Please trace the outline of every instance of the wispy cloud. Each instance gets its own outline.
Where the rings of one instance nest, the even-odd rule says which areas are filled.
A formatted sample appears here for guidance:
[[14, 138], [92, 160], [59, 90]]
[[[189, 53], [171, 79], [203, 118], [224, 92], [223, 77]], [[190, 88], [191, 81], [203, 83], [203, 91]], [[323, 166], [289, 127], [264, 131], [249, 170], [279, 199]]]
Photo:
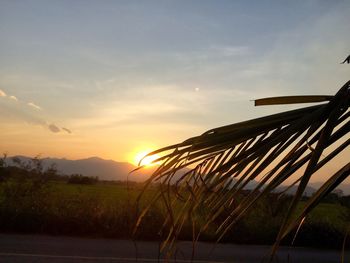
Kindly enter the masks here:
[[51, 124], [49, 125], [48, 126], [49, 130], [54, 133], [57, 133], [61, 131], [59, 127], [58, 128], [55, 124]]
[[70, 134], [71, 132], [69, 129], [65, 128], [60, 129], [57, 125], [53, 123], [49, 123], [43, 119], [40, 118], [35, 116], [29, 115], [31, 116], [26, 116], [25, 122], [35, 125], [38, 125], [43, 127], [49, 130], [50, 132], [55, 133], [59, 133], [63, 131], [63, 130]]
[[67, 133], [71, 134], [72, 132], [70, 129], [63, 127], [62, 126], [62, 130], [66, 131]]
[[42, 110], [42, 108], [34, 103], [33, 102], [29, 102], [28, 104], [27, 102], [27, 105], [34, 108], [38, 110]]
[[4, 91], [0, 89], [0, 97], [6, 97], [12, 100], [17, 101], [18, 101], [18, 98], [16, 96], [12, 95], [7, 95]]
[[[6, 98], [0, 105], [0, 109], [3, 115], [13, 120], [23, 121], [29, 124], [43, 127], [53, 133], [58, 133], [64, 131], [68, 133], [73, 133], [67, 128], [59, 128], [56, 124], [46, 121], [46, 119], [39, 115], [41, 115], [42, 108], [34, 103], [32, 102], [27, 103], [19, 101], [16, 96], [12, 95], [7, 95], [4, 91], [0, 90], [0, 97]], [[29, 111], [25, 108], [28, 106], [38, 110], [38, 112]]]
[[247, 55], [250, 51], [249, 47], [247, 46], [214, 46], [209, 50], [213, 55], [215, 54], [218, 56], [227, 57], [240, 56]]
[[174, 52], [169, 55], [174, 59], [183, 62], [205, 61], [208, 62], [214, 60], [219, 60], [232, 59], [232, 57], [238, 57], [247, 55], [252, 52], [248, 46], [236, 46], [214, 45], [216, 46], [211, 46], [197, 50], [188, 51], [184, 52]]
[[0, 97], [6, 97], [7, 96], [5, 92], [0, 89]]
[[45, 120], [35, 116], [29, 115], [30, 116], [26, 116], [26, 122], [34, 125], [38, 125], [43, 127], [53, 133], [59, 133], [62, 131], [56, 124], [52, 123], [51, 124], [46, 121]]
[[12, 95], [10, 96], [9, 97], [9, 98], [15, 101], [18, 101], [17, 97]]

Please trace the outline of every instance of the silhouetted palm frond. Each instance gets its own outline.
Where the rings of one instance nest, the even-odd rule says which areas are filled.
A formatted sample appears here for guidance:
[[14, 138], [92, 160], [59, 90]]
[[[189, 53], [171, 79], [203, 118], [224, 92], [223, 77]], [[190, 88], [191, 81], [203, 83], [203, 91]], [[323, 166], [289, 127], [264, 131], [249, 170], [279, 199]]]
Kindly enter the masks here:
[[341, 61], [341, 64], [347, 63], [350, 64], [350, 55], [346, 58], [345, 59], [342, 63]]
[[[342, 167], [338, 167], [338, 171], [327, 180], [307, 202], [302, 211], [296, 209], [311, 178], [318, 170], [331, 161], [349, 146], [350, 114], [349, 108], [350, 100], [349, 80], [334, 96], [301, 96], [270, 98], [257, 100], [255, 105], [263, 105], [314, 102], [327, 102], [318, 105], [280, 113], [256, 119], [212, 129], [199, 136], [191, 138], [183, 142], [154, 151], [148, 155], [156, 154], [163, 156], [153, 162], [162, 162], [146, 184], [159, 181], [159, 193], [155, 199], [161, 199], [164, 203], [168, 213], [165, 225], [170, 226], [163, 245], [172, 246], [185, 222], [189, 221], [193, 222], [194, 239], [198, 238], [200, 232], [204, 230], [213, 222], [220, 222], [216, 232], [219, 241], [240, 218], [246, 214], [261, 197], [274, 191], [283, 184], [293, 185], [297, 186], [297, 190], [289, 206], [288, 212], [276, 238], [276, 248], [282, 239], [297, 226], [301, 221], [319, 202], [326, 195], [338, 186], [350, 173], [350, 162]], [[239, 194], [253, 181], [258, 182], [250, 192], [243, 196]], [[140, 220], [146, 211], [141, 214]], [[222, 214], [226, 215], [223, 219]]]

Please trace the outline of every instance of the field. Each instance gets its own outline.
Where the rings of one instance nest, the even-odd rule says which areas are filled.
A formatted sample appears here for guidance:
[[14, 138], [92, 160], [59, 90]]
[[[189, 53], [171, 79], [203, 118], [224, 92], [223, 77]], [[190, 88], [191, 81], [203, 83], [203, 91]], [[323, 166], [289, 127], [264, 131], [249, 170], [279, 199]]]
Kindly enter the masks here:
[[[136, 203], [136, 199], [143, 187], [138, 184], [114, 183], [100, 183], [88, 185], [82, 184], [70, 184], [64, 181], [50, 181], [40, 184], [36, 183], [31, 180], [8, 180], [0, 184], [0, 231], [5, 232], [30, 233], [41, 233], [59, 235], [117, 238], [130, 238], [138, 214], [155, 192], [154, 187], [150, 188], [145, 195], [139, 207]], [[296, 245], [322, 247], [341, 248], [349, 217], [349, 208], [337, 200], [332, 202], [322, 203], [316, 208], [306, 220], [296, 239]], [[263, 201], [235, 227], [226, 236], [222, 242], [229, 242], [251, 244], [269, 244], [273, 242], [283, 215], [285, 204], [274, 201], [273, 196]], [[160, 239], [159, 231], [165, 217], [165, 211], [164, 206], [160, 203], [153, 206], [146, 215], [135, 237], [139, 239], [154, 240]], [[207, 241], [215, 241], [214, 225], [203, 233], [201, 239]], [[180, 235], [181, 239], [191, 239], [190, 225], [187, 225]], [[290, 245], [290, 237], [285, 243]]]

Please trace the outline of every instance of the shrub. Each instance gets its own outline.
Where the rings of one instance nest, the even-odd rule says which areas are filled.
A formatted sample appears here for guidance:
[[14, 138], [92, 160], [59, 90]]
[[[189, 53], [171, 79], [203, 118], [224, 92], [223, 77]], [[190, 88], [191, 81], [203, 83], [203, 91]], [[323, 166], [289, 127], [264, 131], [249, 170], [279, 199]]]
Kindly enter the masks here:
[[84, 184], [88, 185], [95, 184], [98, 182], [98, 177], [92, 177], [84, 176], [80, 174], [73, 174], [69, 176], [67, 183], [72, 184]]

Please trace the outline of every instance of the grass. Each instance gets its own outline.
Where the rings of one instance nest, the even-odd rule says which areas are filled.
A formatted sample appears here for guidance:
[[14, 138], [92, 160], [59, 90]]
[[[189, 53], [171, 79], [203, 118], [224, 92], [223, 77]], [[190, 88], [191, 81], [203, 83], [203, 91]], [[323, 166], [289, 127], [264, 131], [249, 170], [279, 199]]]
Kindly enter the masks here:
[[348, 226], [349, 212], [350, 212], [348, 208], [340, 205], [341, 204], [332, 204], [322, 203], [313, 210], [308, 217], [308, 221], [311, 223], [322, 223], [331, 225], [335, 228], [342, 231]]
[[[30, 184], [15, 182], [10, 181], [0, 184], [0, 230], [7, 232], [42, 233], [48, 234], [118, 238], [130, 238], [137, 216], [136, 198], [140, 194], [141, 186], [136, 184], [129, 187], [129, 192], [126, 184], [101, 183], [90, 185], [67, 184], [61, 181], [50, 181], [39, 191], [28, 191], [24, 194], [26, 188], [30, 188]], [[271, 206], [271, 201], [263, 200], [254, 210], [241, 220], [233, 230], [227, 234], [223, 241], [230, 242], [252, 244], [272, 244], [282, 218], [283, 212], [278, 204]], [[296, 240], [296, 245], [325, 247], [325, 245], [313, 238], [315, 231], [324, 233], [332, 243], [326, 242], [327, 247], [339, 247], [348, 221], [350, 211], [348, 207], [337, 204], [322, 203], [309, 216], [305, 224], [305, 231], [301, 231], [300, 236], [304, 237]], [[138, 239], [155, 240], [160, 239], [159, 230], [165, 219], [165, 210], [160, 201], [152, 207], [141, 222], [137, 235]], [[215, 241], [214, 225], [207, 229], [202, 236], [200, 240]], [[191, 224], [185, 224], [180, 236], [181, 239], [192, 240]], [[145, 193], [139, 212], [151, 198], [156, 192], [152, 187]], [[14, 193], [19, 193], [18, 189], [23, 193], [19, 195]]]
[[[37, 182], [33, 179], [18, 178], [14, 177], [0, 183], [0, 231], [6, 232], [39, 233], [58, 235], [67, 235], [97, 237], [130, 238], [134, 226], [137, 219], [138, 211], [136, 200], [141, 191], [141, 186], [137, 184], [129, 184], [101, 183], [90, 185], [67, 184], [63, 181], [49, 181]], [[156, 205], [149, 212], [142, 223], [142, 227], [136, 238], [152, 240], [157, 238], [158, 228], [160, 224], [159, 220], [163, 220], [161, 208]], [[141, 206], [151, 198], [154, 191], [150, 189], [144, 196]]]
[[73, 184], [68, 184], [64, 182], [50, 182], [50, 187], [55, 195], [61, 196], [63, 195], [69, 197], [73, 197], [77, 195], [82, 195], [87, 196], [106, 202], [110, 203], [119, 200], [126, 200], [131, 194], [134, 199], [138, 192], [137, 190], [129, 191], [129, 195], [128, 193], [126, 185], [106, 184], [83, 185]]
[[[342, 247], [344, 235], [345, 235], [349, 226], [350, 220], [350, 209], [337, 203], [321, 203], [307, 216], [303, 226], [300, 231], [296, 239], [296, 244], [300, 246], [308, 246], [308, 244], [312, 244], [317, 247], [329, 247], [336, 248], [340, 249]], [[346, 244], [346, 247], [349, 248], [349, 244]]]

